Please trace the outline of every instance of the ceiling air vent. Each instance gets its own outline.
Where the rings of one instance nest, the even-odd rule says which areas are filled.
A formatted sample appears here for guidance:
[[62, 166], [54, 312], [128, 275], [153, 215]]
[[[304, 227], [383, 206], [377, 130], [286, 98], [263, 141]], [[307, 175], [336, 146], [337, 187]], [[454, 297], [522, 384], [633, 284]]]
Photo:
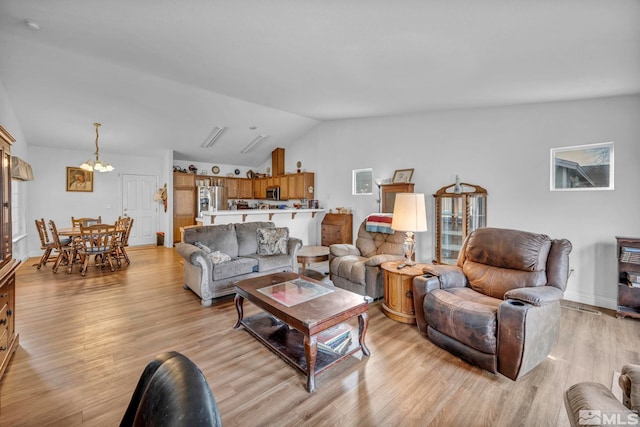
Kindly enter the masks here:
[[210, 148], [222, 134], [225, 131], [226, 127], [217, 127], [216, 125], [204, 141], [202, 142], [201, 147], [204, 148]]

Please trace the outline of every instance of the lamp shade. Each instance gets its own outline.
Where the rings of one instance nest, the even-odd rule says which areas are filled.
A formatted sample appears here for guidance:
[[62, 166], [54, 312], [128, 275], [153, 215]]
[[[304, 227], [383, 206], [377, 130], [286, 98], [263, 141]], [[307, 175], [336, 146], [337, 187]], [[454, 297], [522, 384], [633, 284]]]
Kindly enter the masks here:
[[398, 193], [395, 198], [393, 216], [391, 228], [398, 231], [422, 232], [427, 231], [427, 224], [425, 202], [425, 198], [423, 193]]

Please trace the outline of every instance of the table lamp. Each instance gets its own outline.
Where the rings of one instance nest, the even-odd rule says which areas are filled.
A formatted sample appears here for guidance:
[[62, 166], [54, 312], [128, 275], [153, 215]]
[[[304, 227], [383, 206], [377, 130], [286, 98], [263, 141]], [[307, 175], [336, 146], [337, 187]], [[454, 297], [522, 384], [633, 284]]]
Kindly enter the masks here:
[[395, 200], [391, 228], [397, 231], [403, 231], [407, 233], [403, 244], [403, 248], [405, 255], [407, 265], [414, 265], [413, 257], [415, 245], [414, 232], [422, 232], [427, 231], [427, 225], [425, 203], [425, 198], [423, 193], [397, 193]]

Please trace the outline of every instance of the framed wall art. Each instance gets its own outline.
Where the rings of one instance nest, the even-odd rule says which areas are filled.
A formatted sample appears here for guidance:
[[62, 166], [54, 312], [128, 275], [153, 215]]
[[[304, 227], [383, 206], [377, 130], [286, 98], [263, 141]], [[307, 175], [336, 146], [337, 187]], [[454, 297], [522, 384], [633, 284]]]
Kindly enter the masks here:
[[93, 192], [93, 171], [87, 171], [82, 169], [78, 167], [66, 167], [66, 191], [73, 192]]
[[551, 149], [550, 180], [550, 191], [559, 191], [614, 190], [614, 142], [592, 144]]
[[412, 169], [407, 169], [397, 170], [395, 171], [392, 179], [392, 183], [407, 183], [411, 181], [412, 175], [414, 171], [413, 167]]

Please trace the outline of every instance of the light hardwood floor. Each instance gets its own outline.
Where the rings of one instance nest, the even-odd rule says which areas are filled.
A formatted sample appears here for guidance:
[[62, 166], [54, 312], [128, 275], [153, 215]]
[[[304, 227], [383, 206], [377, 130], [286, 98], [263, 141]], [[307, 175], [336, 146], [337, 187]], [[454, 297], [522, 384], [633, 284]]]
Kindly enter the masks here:
[[[245, 331], [232, 329], [237, 316], [232, 297], [224, 297], [205, 309], [195, 294], [182, 289], [181, 267], [174, 249], [150, 247], [130, 249], [132, 264], [113, 273], [90, 269], [85, 279], [78, 274], [52, 273], [50, 266], [37, 271], [31, 259], [23, 264], [17, 274], [16, 326], [20, 336], [20, 347], [7, 371], [0, 392], [0, 426], [117, 426], [145, 365], [155, 354], [174, 349], [191, 358], [202, 370], [216, 398], [224, 426], [276, 425], [281, 426], [320, 425], [361, 426], [466, 426], [487, 425], [510, 426], [567, 426], [568, 422], [563, 404], [563, 390], [579, 381], [596, 381], [610, 386], [613, 373], [625, 363], [640, 363], [640, 321], [616, 318], [609, 310], [598, 316], [564, 307], [560, 341], [546, 361], [516, 382], [477, 369], [430, 343], [412, 326], [399, 323], [384, 316], [378, 303], [371, 306], [367, 342], [372, 355], [368, 358], [358, 354], [316, 377], [317, 392], [310, 394], [304, 390], [305, 377], [262, 346]], [[246, 303], [247, 314], [258, 309]]]

